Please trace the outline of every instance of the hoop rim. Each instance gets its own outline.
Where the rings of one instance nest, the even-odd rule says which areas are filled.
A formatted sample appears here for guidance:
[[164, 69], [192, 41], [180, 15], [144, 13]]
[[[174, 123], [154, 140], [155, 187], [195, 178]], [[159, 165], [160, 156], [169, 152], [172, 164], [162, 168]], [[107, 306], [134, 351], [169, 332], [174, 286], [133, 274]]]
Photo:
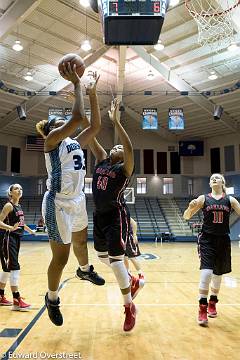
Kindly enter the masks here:
[[[220, 11], [218, 11], [211, 13], [205, 12], [201, 13], [201, 16], [204, 17], [220, 16], [224, 14], [226, 14], [230, 12], [234, 9], [239, 5], [240, 5], [240, 0], [237, 0], [236, 4], [234, 5], [233, 5], [227, 9], [219, 12]], [[185, 5], [190, 14], [194, 16], [200, 16], [200, 14], [196, 11], [190, 9], [189, 4], [190, 2], [191, 4], [191, 0], [185, 0]]]

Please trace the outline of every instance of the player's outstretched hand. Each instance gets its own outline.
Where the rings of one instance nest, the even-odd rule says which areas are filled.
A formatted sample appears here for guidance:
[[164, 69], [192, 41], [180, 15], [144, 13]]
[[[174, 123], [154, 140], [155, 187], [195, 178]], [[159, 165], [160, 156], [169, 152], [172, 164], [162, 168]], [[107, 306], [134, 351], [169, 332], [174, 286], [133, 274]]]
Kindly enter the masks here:
[[111, 102], [111, 107], [109, 111], [108, 112], [110, 120], [114, 123], [120, 122], [120, 117], [119, 106], [120, 100], [116, 98]]
[[71, 66], [70, 62], [66, 62], [68, 63], [63, 63], [63, 69], [60, 73], [63, 78], [67, 80], [73, 82], [71, 83], [75, 84], [80, 82], [80, 79], [76, 72], [76, 64], [73, 65], [73, 69]]
[[85, 85], [86, 90], [86, 94], [90, 96], [96, 94], [96, 89], [98, 81], [99, 81], [100, 75], [97, 74], [97, 72], [94, 72], [91, 80], [87, 85], [86, 87]]

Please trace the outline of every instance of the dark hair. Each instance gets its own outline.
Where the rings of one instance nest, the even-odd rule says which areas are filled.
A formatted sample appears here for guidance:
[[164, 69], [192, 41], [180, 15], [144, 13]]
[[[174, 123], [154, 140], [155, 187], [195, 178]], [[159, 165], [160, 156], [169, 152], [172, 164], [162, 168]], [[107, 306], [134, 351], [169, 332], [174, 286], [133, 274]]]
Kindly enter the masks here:
[[48, 120], [42, 120], [36, 124], [36, 128], [38, 133], [45, 139], [49, 133], [51, 129], [51, 127], [54, 127], [56, 121], [59, 120], [64, 120], [66, 119], [62, 116], [57, 116], [57, 115], [52, 117]]

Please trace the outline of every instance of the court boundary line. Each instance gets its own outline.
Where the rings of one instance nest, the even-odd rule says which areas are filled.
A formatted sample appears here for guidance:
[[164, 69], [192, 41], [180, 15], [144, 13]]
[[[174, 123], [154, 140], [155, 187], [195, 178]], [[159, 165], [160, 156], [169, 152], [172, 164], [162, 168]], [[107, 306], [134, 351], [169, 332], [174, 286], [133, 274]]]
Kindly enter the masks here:
[[[1, 356], [1, 360], [9, 360], [9, 355], [14, 353], [15, 351], [36, 323], [42, 315], [46, 309], [46, 305], [44, 304], [42, 307], [30, 322], [20, 334], [14, 342], [10, 347], [4, 354], [2, 358]], [[65, 280], [60, 284], [59, 288], [59, 292], [69, 280], [70, 280], [74, 277], [72, 277]]]

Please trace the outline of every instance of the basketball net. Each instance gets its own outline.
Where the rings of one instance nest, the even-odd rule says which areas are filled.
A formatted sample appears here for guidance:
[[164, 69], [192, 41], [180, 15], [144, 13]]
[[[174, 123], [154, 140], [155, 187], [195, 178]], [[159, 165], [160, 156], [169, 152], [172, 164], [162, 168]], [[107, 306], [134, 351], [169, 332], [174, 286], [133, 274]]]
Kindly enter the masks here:
[[232, 14], [235, 9], [239, 6], [240, 0], [215, 0], [217, 1], [209, 0], [185, 0], [185, 5], [190, 15], [193, 17], [197, 24], [198, 28], [198, 41], [201, 46], [207, 45], [216, 51], [229, 46], [234, 40], [234, 26], [232, 18]]

